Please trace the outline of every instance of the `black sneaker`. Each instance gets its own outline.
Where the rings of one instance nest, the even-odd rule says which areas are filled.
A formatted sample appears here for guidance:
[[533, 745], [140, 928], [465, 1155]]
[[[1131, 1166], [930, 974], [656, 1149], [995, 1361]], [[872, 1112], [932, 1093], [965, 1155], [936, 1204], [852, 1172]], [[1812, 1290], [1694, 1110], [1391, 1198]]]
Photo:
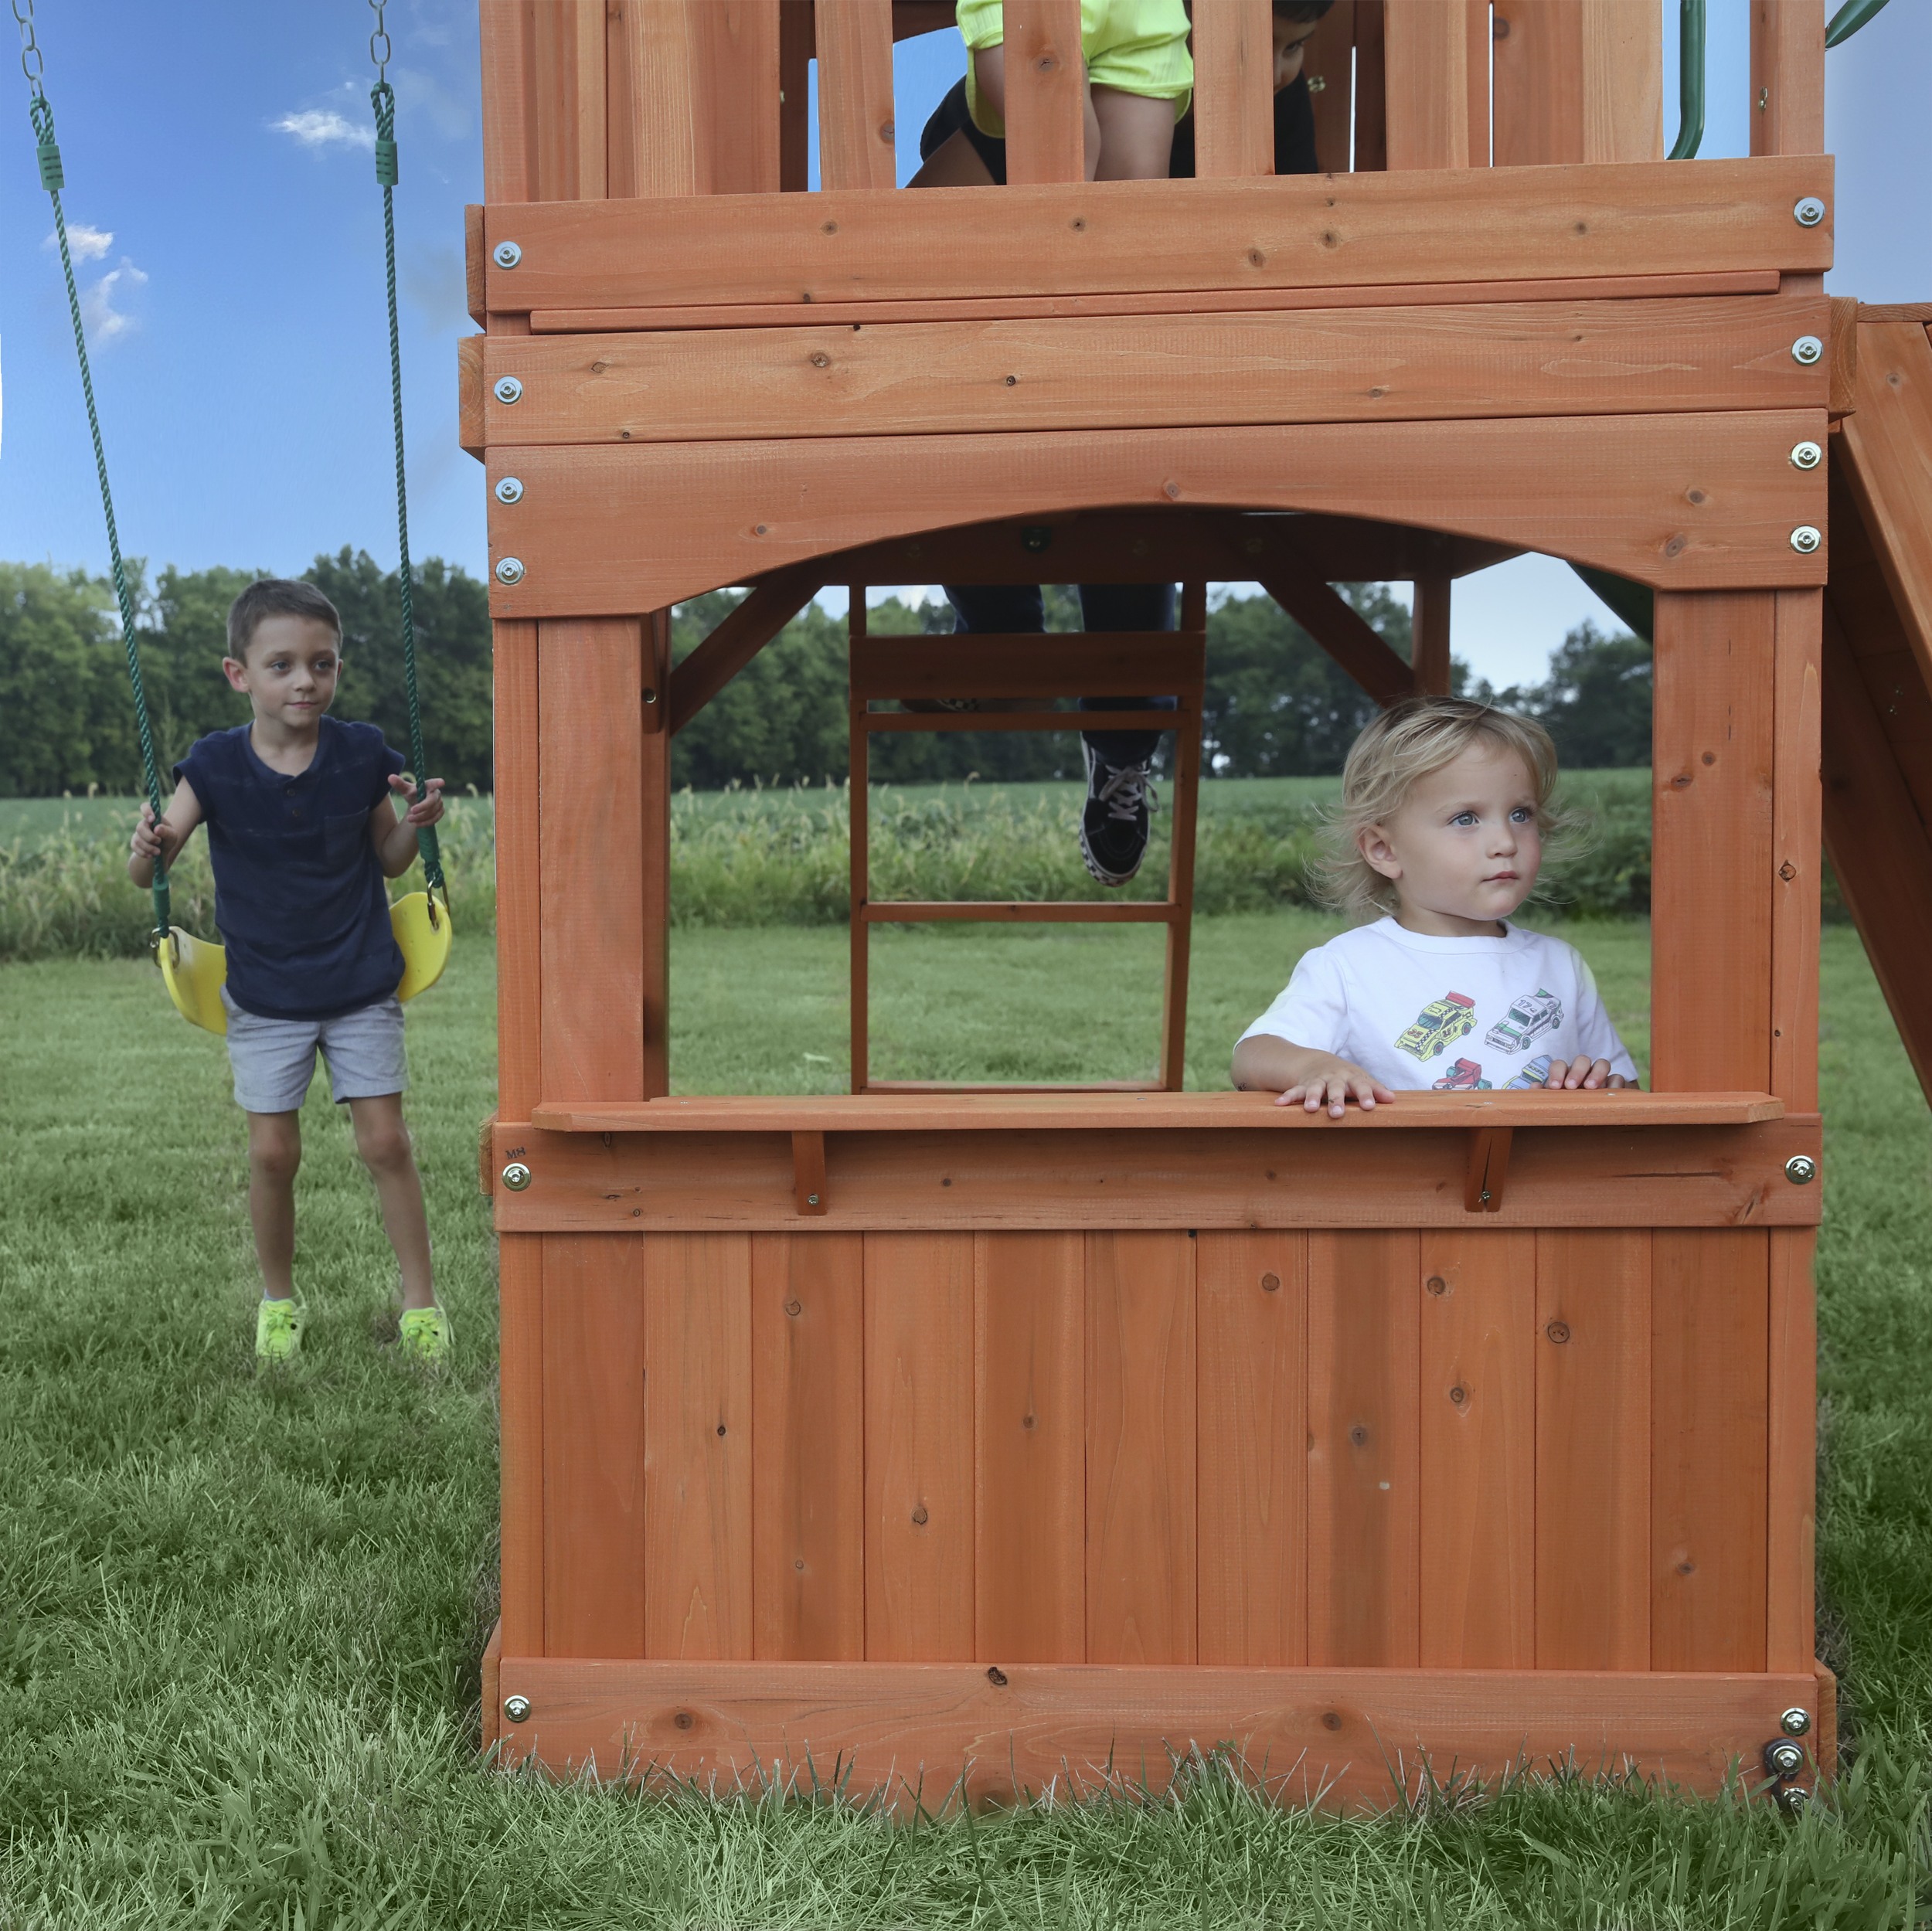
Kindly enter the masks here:
[[1088, 780], [1088, 793], [1082, 817], [1080, 839], [1083, 859], [1090, 874], [1104, 886], [1117, 886], [1130, 881], [1141, 867], [1148, 841], [1150, 811], [1158, 808], [1146, 765], [1116, 767], [1106, 763], [1089, 745], [1083, 745]]

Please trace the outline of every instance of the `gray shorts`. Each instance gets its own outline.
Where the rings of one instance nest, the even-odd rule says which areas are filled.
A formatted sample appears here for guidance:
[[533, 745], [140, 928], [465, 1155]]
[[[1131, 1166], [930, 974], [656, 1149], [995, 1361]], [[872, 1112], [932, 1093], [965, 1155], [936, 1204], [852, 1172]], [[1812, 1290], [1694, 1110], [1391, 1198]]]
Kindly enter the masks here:
[[226, 1037], [237, 1105], [249, 1113], [274, 1113], [300, 1110], [311, 1081], [318, 1048], [328, 1066], [332, 1096], [335, 1103], [402, 1093], [408, 1086], [401, 1004], [394, 996], [332, 1018], [317, 1020], [265, 1018], [247, 1013], [236, 1005], [223, 988], [221, 998], [228, 1018]]

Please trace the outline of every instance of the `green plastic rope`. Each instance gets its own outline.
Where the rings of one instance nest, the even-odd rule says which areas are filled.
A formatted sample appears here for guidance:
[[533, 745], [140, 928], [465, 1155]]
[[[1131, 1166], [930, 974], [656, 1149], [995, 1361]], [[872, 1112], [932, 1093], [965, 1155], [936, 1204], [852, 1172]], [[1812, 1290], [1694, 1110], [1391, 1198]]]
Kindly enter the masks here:
[[[61, 200], [64, 178], [51, 106], [37, 87], [30, 106], [41, 178], [52, 202], [101, 498], [149, 803], [157, 821], [163, 811], [153, 737], [138, 654], [134, 610], [123, 564], [76, 282]], [[155, 924], [151, 941], [157, 946], [166, 940], [172, 921], [167, 866], [158, 858], [153, 871], [152, 895]]]
[[[376, 168], [383, 192], [387, 275], [387, 305], [392, 382], [400, 557], [400, 582], [404, 663], [412, 770], [416, 780], [415, 802], [427, 795], [423, 776], [425, 763], [413, 633], [412, 577], [407, 525], [403, 404], [392, 191], [399, 179], [394, 131], [394, 94], [386, 80], [379, 80], [370, 94], [376, 123]], [[434, 827], [420, 828], [416, 836], [430, 894], [447, 895], [437, 835]]]

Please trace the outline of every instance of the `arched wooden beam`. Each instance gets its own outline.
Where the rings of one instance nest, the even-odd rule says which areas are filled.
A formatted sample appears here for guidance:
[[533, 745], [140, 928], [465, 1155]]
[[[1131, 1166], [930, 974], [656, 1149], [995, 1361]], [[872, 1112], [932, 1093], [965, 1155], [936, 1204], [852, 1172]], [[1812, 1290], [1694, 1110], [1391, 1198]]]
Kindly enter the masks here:
[[492, 568], [514, 556], [524, 567], [515, 583], [492, 583], [492, 611], [498, 618], [623, 612], [665, 607], [721, 583], [743, 583], [842, 549], [997, 515], [1053, 515], [1084, 506], [1200, 506], [1314, 510], [1393, 520], [1581, 560], [1665, 590], [1815, 586], [1825, 581], [1826, 549], [1795, 550], [1793, 529], [1826, 523], [1825, 476], [1794, 467], [1788, 453], [1797, 441], [1825, 440], [1823, 410], [1652, 416], [930, 437], [532, 448], [490, 452], [489, 481], [514, 472], [525, 485], [520, 501], [491, 506]]

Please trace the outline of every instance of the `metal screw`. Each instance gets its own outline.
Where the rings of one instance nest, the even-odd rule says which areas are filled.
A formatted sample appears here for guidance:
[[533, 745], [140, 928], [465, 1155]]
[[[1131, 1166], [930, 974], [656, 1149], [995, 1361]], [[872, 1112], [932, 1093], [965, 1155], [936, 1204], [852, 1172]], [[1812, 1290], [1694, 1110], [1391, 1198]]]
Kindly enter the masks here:
[[808, 1195], [808, 1205], [815, 1206], [820, 1204], [820, 1195], [815, 1193]]
[[1781, 1786], [1776, 1793], [1776, 1800], [1781, 1809], [1788, 1816], [1794, 1817], [1800, 1814], [1809, 1801], [1811, 1792], [1805, 1787], [1794, 1784]]
[[1824, 346], [1821, 340], [1815, 335], [1806, 335], [1797, 338], [1792, 345], [1791, 353], [1794, 359], [1801, 365], [1810, 366], [1821, 360], [1824, 353]]
[[514, 504], [520, 501], [524, 493], [524, 486], [518, 478], [506, 476], [499, 480], [495, 487], [495, 495], [498, 501], [506, 505]]
[[1766, 1743], [1761, 1756], [1768, 1773], [1781, 1779], [1788, 1779], [1801, 1773], [1805, 1765], [1805, 1753], [1797, 1742], [1781, 1738]]
[[1823, 451], [1818, 444], [1806, 440], [1794, 445], [1791, 453], [1790, 459], [1793, 465], [1803, 471], [1809, 471], [1816, 467], [1822, 460]]
[[1053, 533], [1051, 527], [1046, 525], [1029, 525], [1022, 527], [1022, 547], [1029, 553], [1038, 554], [1045, 552], [1052, 542]]
[[1810, 1731], [1811, 1719], [1808, 1712], [1802, 1708], [1793, 1707], [1782, 1712], [1780, 1719], [1780, 1727], [1787, 1736], [1801, 1736]]
[[519, 1724], [527, 1720], [532, 1713], [532, 1704], [528, 1698], [521, 1695], [512, 1695], [504, 1700], [503, 1710], [506, 1719], [512, 1723]]
[[1825, 205], [1821, 199], [1814, 196], [1806, 196], [1800, 199], [1794, 206], [1793, 210], [1794, 217], [1799, 225], [1808, 227], [1815, 226], [1823, 221], [1826, 212]]
[[511, 1161], [503, 1169], [501, 1176], [505, 1186], [511, 1191], [520, 1192], [527, 1188], [531, 1184], [532, 1175], [527, 1165], [520, 1161]]
[[526, 573], [525, 566], [520, 559], [513, 556], [501, 559], [496, 566], [495, 573], [499, 582], [507, 586], [515, 586], [522, 580]]
[[512, 269], [517, 266], [522, 259], [522, 251], [519, 244], [510, 240], [498, 243], [493, 252], [493, 258], [498, 267], [506, 270]]
[[1809, 1156], [1797, 1154], [1787, 1161], [1785, 1169], [1787, 1178], [1791, 1184], [1800, 1185], [1808, 1184], [1815, 1178], [1817, 1168], [1815, 1162]]
[[498, 379], [494, 386], [494, 394], [499, 403], [507, 405], [512, 405], [519, 400], [523, 392], [523, 386], [519, 379], [512, 376], [506, 376]]
[[1822, 534], [1815, 526], [1804, 525], [1794, 529], [1791, 534], [1790, 541], [1792, 549], [1802, 554], [1809, 554], [1816, 551], [1822, 544]]
[[1546, 1330], [1546, 1337], [1553, 1344], [1565, 1345], [1571, 1339], [1571, 1330], [1567, 1324], [1560, 1320], [1553, 1321], [1547, 1324]]

